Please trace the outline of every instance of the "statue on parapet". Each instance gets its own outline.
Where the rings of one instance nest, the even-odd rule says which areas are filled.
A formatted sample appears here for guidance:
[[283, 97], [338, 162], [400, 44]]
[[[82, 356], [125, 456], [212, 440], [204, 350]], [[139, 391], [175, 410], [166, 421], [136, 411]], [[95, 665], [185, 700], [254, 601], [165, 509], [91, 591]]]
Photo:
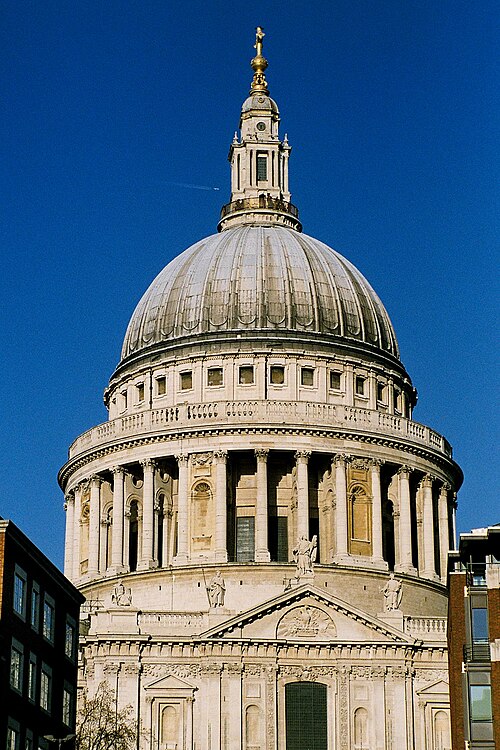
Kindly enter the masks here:
[[217, 570], [216, 574], [209, 583], [207, 587], [207, 591], [210, 605], [211, 608], [222, 607], [224, 606], [225, 591], [226, 591], [225, 583], [220, 570]]
[[402, 598], [402, 586], [401, 581], [395, 579], [393, 571], [392, 573], [391, 571], [389, 579], [383, 589], [381, 589], [384, 597], [385, 612], [399, 610]]
[[305, 535], [302, 535], [296, 545], [292, 552], [294, 560], [296, 564], [296, 575], [299, 577], [313, 572], [313, 565], [317, 557], [317, 537], [315, 534], [310, 542]]
[[132, 602], [132, 597], [130, 588], [124, 586], [123, 581], [120, 579], [114, 587], [113, 592], [111, 598], [112, 603], [116, 606], [131, 606]]

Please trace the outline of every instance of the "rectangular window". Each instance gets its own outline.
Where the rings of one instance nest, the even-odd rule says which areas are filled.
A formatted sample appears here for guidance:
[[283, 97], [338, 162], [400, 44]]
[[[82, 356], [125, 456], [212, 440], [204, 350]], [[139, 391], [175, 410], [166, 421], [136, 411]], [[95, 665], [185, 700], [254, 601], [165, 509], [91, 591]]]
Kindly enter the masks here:
[[192, 376], [192, 371], [187, 371], [180, 374], [180, 378], [181, 390], [187, 390], [192, 389], [192, 385], [193, 381]]
[[385, 402], [385, 388], [384, 384], [379, 382], [378, 384], [377, 382], [377, 400], [381, 402]]
[[401, 407], [400, 400], [401, 392], [395, 389], [394, 390], [394, 405], [395, 411], [400, 411], [400, 405]]
[[40, 610], [40, 590], [38, 585], [35, 581], [32, 586], [31, 601], [31, 614], [30, 618], [31, 622], [31, 626], [34, 630], [38, 632], [39, 628]]
[[471, 721], [492, 721], [491, 694], [491, 685], [470, 685], [470, 713]]
[[330, 389], [335, 390], [340, 390], [341, 386], [341, 373], [337, 371], [330, 371]]
[[30, 653], [29, 667], [28, 678], [28, 699], [33, 702], [36, 702], [36, 694], [37, 672], [36, 655]]
[[156, 378], [156, 389], [157, 395], [162, 396], [160, 395], [165, 395], [166, 391], [166, 377], [164, 376], [160, 376]]
[[255, 555], [255, 521], [254, 517], [238, 517], [236, 520], [236, 562], [247, 562], [254, 561]]
[[68, 618], [66, 622], [65, 637], [65, 655], [74, 662], [75, 659], [76, 633], [76, 629], [75, 624], [73, 620]]
[[69, 686], [65, 685], [63, 691], [63, 722], [68, 726], [72, 727], [72, 712], [73, 714], [72, 705], [72, 694], [71, 690]]
[[301, 368], [301, 386], [314, 386], [314, 368]]
[[51, 688], [52, 676], [51, 669], [47, 665], [43, 664], [41, 669], [40, 690], [40, 704], [41, 708], [50, 713], [51, 701]]
[[289, 562], [288, 551], [288, 518], [285, 516], [270, 516], [268, 520], [268, 543], [271, 559], [272, 561], [281, 562]]
[[15, 690], [22, 693], [23, 661], [23, 647], [19, 642], [15, 641], [11, 647], [10, 678], [10, 686]]
[[6, 746], [7, 750], [19, 750], [19, 746], [20, 736], [19, 727], [14, 727], [9, 720], [9, 725], [7, 729], [7, 742]]
[[364, 395], [365, 393], [365, 378], [360, 376], [356, 376], [355, 382], [356, 394], [359, 395]]
[[33, 734], [31, 730], [27, 729], [26, 731], [25, 738], [25, 750], [33, 750]]
[[122, 406], [123, 410], [127, 409], [128, 405], [128, 394], [126, 390], [121, 393], [122, 399]]
[[140, 402], [144, 401], [145, 395], [145, 388], [144, 383], [140, 383], [136, 385], [137, 393], [137, 398], [138, 402]]
[[239, 385], [249, 385], [254, 383], [254, 366], [241, 366], [239, 369]]
[[18, 615], [24, 619], [26, 616], [26, 603], [27, 581], [26, 573], [16, 565], [14, 576], [14, 586], [13, 609]]
[[472, 608], [472, 631], [473, 643], [488, 643], [489, 639], [488, 628], [488, 612], [487, 608]]
[[283, 366], [274, 365], [270, 367], [270, 380], [271, 384], [276, 385], [284, 385], [284, 380], [285, 370]]
[[55, 611], [54, 602], [47, 594], [45, 597], [43, 607], [43, 622], [42, 629], [43, 635], [48, 641], [53, 642], [54, 640]]
[[223, 386], [223, 372], [222, 368], [209, 368], [207, 374], [207, 386]]
[[267, 155], [263, 154], [257, 154], [257, 182], [263, 181], [267, 181]]

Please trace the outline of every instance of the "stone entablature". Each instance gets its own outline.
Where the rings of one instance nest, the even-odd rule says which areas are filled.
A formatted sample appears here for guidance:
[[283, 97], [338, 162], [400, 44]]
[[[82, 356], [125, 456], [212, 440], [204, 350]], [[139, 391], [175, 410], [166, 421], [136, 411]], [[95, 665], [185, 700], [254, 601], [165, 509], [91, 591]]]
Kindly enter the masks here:
[[70, 460], [93, 449], [114, 445], [122, 439], [128, 441], [143, 437], [154, 440], [157, 435], [179, 435], [180, 430], [195, 432], [200, 429], [234, 426], [254, 430], [257, 423], [260, 430], [278, 425], [284, 427], [294, 425], [301, 428], [303, 434], [309, 431], [320, 429], [332, 431], [340, 429], [353, 431], [359, 440], [360, 433], [371, 433], [379, 439], [399, 437], [406, 444], [426, 448], [448, 460], [452, 458], [452, 448], [445, 438], [430, 428], [412, 420], [366, 408], [358, 408], [333, 404], [301, 401], [269, 401], [244, 400], [240, 401], [214, 401], [206, 403], [180, 404], [175, 406], [148, 410], [110, 420], [87, 431], [74, 441], [69, 450]]

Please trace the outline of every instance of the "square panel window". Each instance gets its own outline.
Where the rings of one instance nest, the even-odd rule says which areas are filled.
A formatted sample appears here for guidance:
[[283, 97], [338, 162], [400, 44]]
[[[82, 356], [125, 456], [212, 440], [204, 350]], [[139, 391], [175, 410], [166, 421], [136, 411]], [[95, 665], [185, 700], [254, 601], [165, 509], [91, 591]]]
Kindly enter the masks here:
[[164, 376], [160, 376], [156, 378], [156, 391], [157, 395], [162, 396], [160, 395], [165, 395], [166, 391], [166, 377]]
[[330, 389], [335, 390], [340, 390], [341, 386], [341, 373], [338, 371], [330, 371]]
[[31, 627], [38, 632], [39, 628], [40, 612], [40, 590], [38, 584], [34, 582], [33, 584], [31, 596], [31, 606], [30, 619]]
[[303, 367], [301, 370], [301, 386], [314, 386], [314, 368], [307, 368]]
[[7, 741], [6, 746], [7, 750], [19, 750], [20, 736], [19, 726], [15, 727], [9, 724], [7, 731]]
[[489, 639], [488, 628], [488, 612], [487, 608], [479, 607], [474, 607], [472, 610], [472, 634], [474, 643], [488, 643]]
[[356, 394], [359, 395], [364, 395], [365, 393], [365, 378], [360, 376], [356, 376], [355, 383]]
[[28, 684], [28, 699], [34, 703], [36, 699], [37, 669], [36, 656], [31, 652], [29, 661]]
[[470, 713], [471, 721], [492, 721], [491, 692], [491, 685], [470, 685]]
[[69, 686], [65, 684], [63, 691], [63, 722], [68, 726], [72, 727], [73, 701], [73, 695]]
[[192, 389], [193, 381], [192, 375], [192, 371], [187, 371], [180, 374], [180, 380], [181, 390], [187, 390]]
[[254, 383], [254, 366], [241, 366], [239, 369], [239, 385], [249, 385]]
[[276, 385], [283, 385], [285, 378], [285, 367], [277, 365], [270, 366], [270, 380], [271, 384]]
[[75, 625], [73, 621], [68, 619], [66, 622], [65, 637], [65, 654], [69, 659], [74, 660], [75, 658], [76, 634], [76, 629]]
[[43, 622], [42, 629], [43, 635], [48, 641], [53, 642], [54, 638], [55, 612], [54, 601], [50, 597], [46, 596], [44, 601], [43, 610]]
[[27, 578], [26, 573], [16, 565], [14, 576], [14, 585], [13, 608], [16, 613], [24, 619], [26, 615]]
[[40, 684], [40, 704], [41, 708], [50, 713], [51, 703], [52, 674], [50, 669], [51, 668], [44, 664], [42, 666]]
[[207, 374], [207, 386], [223, 386], [223, 372], [222, 368], [209, 368]]
[[267, 155], [263, 154], [257, 154], [257, 181], [267, 181]]
[[10, 673], [10, 686], [15, 690], [22, 693], [23, 652], [22, 645], [17, 642], [12, 644], [11, 650]]

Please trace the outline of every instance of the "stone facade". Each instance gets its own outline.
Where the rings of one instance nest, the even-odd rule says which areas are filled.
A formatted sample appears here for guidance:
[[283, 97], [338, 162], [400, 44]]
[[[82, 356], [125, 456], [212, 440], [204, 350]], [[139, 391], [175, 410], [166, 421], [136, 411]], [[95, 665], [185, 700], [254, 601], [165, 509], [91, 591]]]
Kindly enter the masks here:
[[[289, 141], [278, 139], [278, 106], [268, 96], [261, 34], [258, 30], [253, 81], [230, 152], [232, 192], [216, 234], [193, 246], [167, 266], [144, 295], [129, 323], [120, 362], [104, 395], [110, 419], [76, 439], [59, 476], [67, 504], [66, 573], [87, 596], [87, 629], [82, 641], [81, 679], [92, 691], [105, 679], [116, 689], [118, 705], [137, 704], [137, 722], [144, 731], [141, 747], [183, 750], [294, 750], [311, 717], [317, 730], [315, 749], [445, 750], [449, 736], [446, 631], [446, 555], [453, 541], [455, 498], [463, 477], [445, 438], [411, 418], [417, 394], [401, 361], [394, 332], [382, 303], [356, 268], [324, 244], [304, 235], [288, 190]], [[320, 708], [294, 730], [292, 704], [303, 692]]]

